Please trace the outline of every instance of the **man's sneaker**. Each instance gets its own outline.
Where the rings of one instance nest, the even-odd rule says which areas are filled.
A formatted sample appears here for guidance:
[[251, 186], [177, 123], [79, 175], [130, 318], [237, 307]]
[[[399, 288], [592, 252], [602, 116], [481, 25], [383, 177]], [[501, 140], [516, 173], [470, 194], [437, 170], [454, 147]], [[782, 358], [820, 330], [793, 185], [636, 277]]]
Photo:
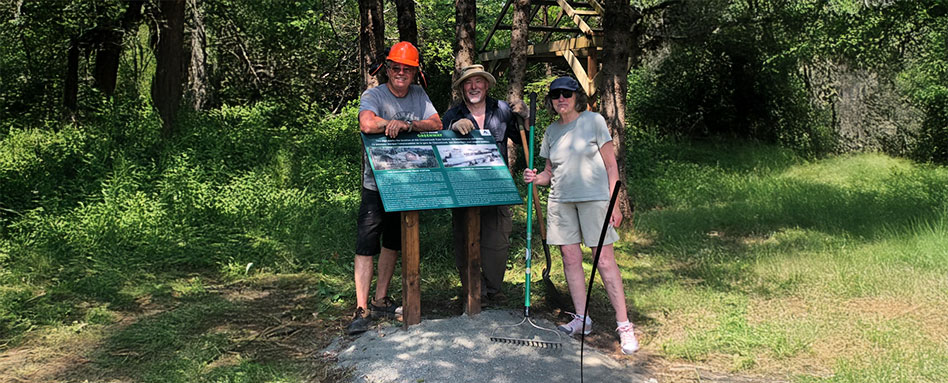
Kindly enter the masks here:
[[616, 330], [620, 338], [621, 349], [624, 354], [632, 354], [636, 352], [639, 348], [639, 344], [634, 334], [633, 327], [631, 324], [625, 326], [619, 327]]
[[354, 335], [362, 333], [368, 330], [368, 328], [370, 321], [365, 312], [364, 308], [358, 307], [354, 314], [352, 322], [347, 326], [346, 331], [348, 335]]
[[585, 330], [582, 334], [587, 335], [591, 332], [592, 324], [592, 320], [587, 316], [583, 316], [577, 315], [573, 313], [568, 313], [574, 318], [568, 323], [563, 325], [557, 326], [559, 330], [571, 336], [578, 334], [582, 331], [583, 327], [583, 318], [585, 318]]
[[[386, 296], [379, 302], [378, 301], [369, 303], [369, 308], [372, 318], [395, 318], [399, 307], [395, 301], [391, 297]], [[379, 303], [379, 305], [375, 304]]]

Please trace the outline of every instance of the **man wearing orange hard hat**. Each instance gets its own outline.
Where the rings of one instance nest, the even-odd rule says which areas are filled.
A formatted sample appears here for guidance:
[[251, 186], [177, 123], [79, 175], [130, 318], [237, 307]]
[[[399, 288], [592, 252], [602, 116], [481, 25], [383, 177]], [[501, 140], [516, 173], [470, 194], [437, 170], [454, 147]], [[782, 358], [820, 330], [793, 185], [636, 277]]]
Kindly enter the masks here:
[[[355, 254], [355, 278], [357, 305], [353, 318], [346, 331], [351, 335], [366, 331], [372, 317], [395, 317], [398, 305], [387, 293], [401, 246], [399, 213], [385, 213], [372, 170], [364, 153], [361, 200], [358, 217], [358, 230]], [[384, 66], [388, 80], [379, 86], [365, 90], [361, 96], [358, 116], [360, 132], [368, 134], [383, 134], [394, 139], [402, 132], [441, 130], [440, 118], [424, 89], [413, 82], [419, 73], [420, 62], [418, 49], [411, 42], [402, 41], [391, 47], [386, 58]], [[369, 302], [369, 292], [373, 275], [373, 258], [379, 255], [376, 288], [373, 301]]]

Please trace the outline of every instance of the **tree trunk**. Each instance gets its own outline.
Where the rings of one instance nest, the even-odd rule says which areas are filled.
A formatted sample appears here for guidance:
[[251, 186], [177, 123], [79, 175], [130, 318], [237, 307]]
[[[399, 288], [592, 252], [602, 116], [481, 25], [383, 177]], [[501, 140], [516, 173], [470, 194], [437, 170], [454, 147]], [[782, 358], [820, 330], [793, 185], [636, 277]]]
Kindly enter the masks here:
[[70, 118], [74, 120], [78, 107], [78, 69], [80, 52], [77, 39], [71, 40], [67, 55], [67, 61], [64, 85], [63, 90], [63, 104]]
[[158, 111], [163, 123], [162, 136], [166, 138], [171, 137], [174, 133], [174, 120], [182, 97], [185, 63], [185, 54], [183, 42], [185, 11], [185, 0], [168, 0], [158, 2], [158, 23], [156, 53], [156, 70], [152, 85], [152, 96], [153, 102]]
[[[512, 20], [510, 68], [508, 70], [509, 86], [507, 94], [507, 101], [512, 105], [523, 102], [526, 72], [528, 40], [529, 34], [530, 0], [513, 0], [514, 7]], [[515, 163], [518, 155], [517, 148], [513, 142], [508, 142], [508, 155], [510, 164]], [[525, 158], [525, 164], [529, 160]], [[531, 156], [536, 156], [531, 152]], [[529, 124], [529, 120], [525, 124]]]
[[93, 73], [95, 87], [107, 95], [112, 96], [116, 86], [118, 70], [121, 56], [124, 47], [123, 42], [125, 34], [133, 30], [141, 20], [143, 1], [139, 0], [126, 0], [127, 7], [121, 19], [120, 28], [105, 26], [102, 39], [99, 43], [96, 53], [95, 65]]
[[400, 41], [407, 41], [418, 47], [418, 35], [416, 21], [416, 16], [414, 4], [414, 0], [394, 0], [396, 6], [397, 20], [397, 25], [399, 33], [399, 37]]
[[518, 102], [523, 100], [527, 59], [526, 54], [528, 46], [528, 26], [530, 10], [530, 0], [513, 0], [514, 5], [511, 36], [511, 50], [510, 67], [508, 71], [509, 81], [509, 86], [507, 97], [509, 102]]
[[[454, 48], [455, 58], [455, 71], [452, 77], [452, 83], [457, 80], [461, 73], [461, 69], [466, 66], [474, 64], [475, 49], [476, 11], [476, 0], [455, 0], [456, 10], [456, 44]], [[452, 88], [452, 99], [456, 102], [461, 102], [461, 95], [456, 88]]]
[[203, 5], [201, 0], [188, 0], [188, 5], [191, 12], [192, 27], [190, 31], [190, 60], [188, 73], [190, 106], [196, 111], [203, 109], [207, 99], [207, 88], [206, 35], [203, 14], [204, 14]]
[[363, 77], [363, 81], [364, 89], [372, 88], [379, 85], [379, 81], [371, 72], [373, 64], [375, 64], [377, 59], [382, 59], [378, 56], [384, 49], [384, 31], [383, 8], [381, 0], [359, 0], [359, 6], [361, 30], [359, 43], [360, 53], [360, 67]]
[[619, 207], [627, 222], [634, 228], [634, 205], [628, 194], [626, 184], [625, 151], [625, 119], [628, 67], [630, 55], [630, 46], [635, 46], [638, 36], [633, 36], [632, 26], [637, 24], [641, 15], [632, 9], [627, 0], [607, 0], [604, 4], [605, 14], [603, 18], [604, 44], [601, 58], [602, 68], [599, 74], [601, 82], [599, 86], [600, 100], [600, 111], [607, 123], [613, 139], [620, 180], [623, 186], [620, 188]]

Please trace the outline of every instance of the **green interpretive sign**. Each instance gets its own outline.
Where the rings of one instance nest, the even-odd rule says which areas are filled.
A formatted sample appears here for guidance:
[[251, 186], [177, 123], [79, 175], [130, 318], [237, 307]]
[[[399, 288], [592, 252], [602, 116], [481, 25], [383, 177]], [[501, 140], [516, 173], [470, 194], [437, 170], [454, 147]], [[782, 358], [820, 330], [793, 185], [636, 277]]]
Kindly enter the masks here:
[[442, 131], [402, 133], [393, 139], [381, 134], [362, 134], [363, 142], [386, 212], [481, 206], [522, 204], [522, 200], [500, 152], [490, 133], [475, 130], [463, 136], [449, 130]]

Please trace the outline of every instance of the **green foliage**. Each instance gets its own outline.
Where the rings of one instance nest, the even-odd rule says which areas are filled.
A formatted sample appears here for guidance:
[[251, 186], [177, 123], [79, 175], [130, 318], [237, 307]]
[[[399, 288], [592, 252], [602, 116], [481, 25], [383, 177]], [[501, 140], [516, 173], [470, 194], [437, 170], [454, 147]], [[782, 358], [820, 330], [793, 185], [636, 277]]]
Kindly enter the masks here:
[[821, 111], [810, 106], [808, 85], [798, 67], [809, 58], [805, 48], [808, 24], [814, 17], [812, 7], [770, 4], [747, 8], [742, 2], [730, 2], [730, 7], [715, 7], [708, 4], [689, 5], [675, 9], [671, 16], [684, 25], [674, 25], [692, 38], [671, 45], [667, 54], [649, 59], [657, 66], [644, 66], [631, 71], [629, 78], [629, 117], [636, 128], [681, 137], [720, 137], [754, 139], [783, 145], [810, 154], [826, 153], [834, 148], [834, 139]]
[[341, 269], [339, 254], [350, 254], [361, 171], [361, 142], [355, 128], [356, 103], [348, 106], [339, 114], [327, 117], [289, 113], [274, 104], [262, 103], [255, 107], [230, 107], [204, 114], [184, 114], [180, 137], [158, 146], [158, 127], [152, 114], [121, 106], [100, 116], [93, 125], [66, 126], [57, 130], [15, 130], [0, 143], [4, 149], [0, 164], [4, 193], [2, 262], [11, 279], [26, 278], [37, 287], [61, 294], [62, 305], [44, 309], [47, 299], [38, 299], [21, 308], [32, 289], [11, 291], [0, 305], [0, 315], [4, 315], [4, 339], [35, 324], [55, 322], [83, 312], [57, 311], [79, 300], [126, 302], [125, 287], [147, 270], [205, 270], [254, 263], [254, 270]]

